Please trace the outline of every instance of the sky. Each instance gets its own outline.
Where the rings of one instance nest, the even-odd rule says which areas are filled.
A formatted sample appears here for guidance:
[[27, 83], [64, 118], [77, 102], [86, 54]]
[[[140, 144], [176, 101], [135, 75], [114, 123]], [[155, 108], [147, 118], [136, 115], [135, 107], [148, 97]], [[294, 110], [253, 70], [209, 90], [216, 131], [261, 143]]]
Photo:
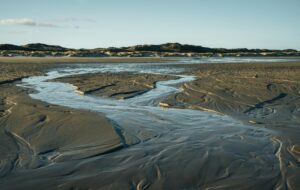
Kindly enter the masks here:
[[300, 50], [300, 0], [0, 0], [0, 44], [7, 43], [21, 45], [29, 43], [43, 43], [75, 48], [118, 47], [142, 44], [158, 44], [170, 42], [178, 42], [184, 44], [202, 45], [206, 47], [221, 48], [253, 48], [286, 49], [290, 48]]

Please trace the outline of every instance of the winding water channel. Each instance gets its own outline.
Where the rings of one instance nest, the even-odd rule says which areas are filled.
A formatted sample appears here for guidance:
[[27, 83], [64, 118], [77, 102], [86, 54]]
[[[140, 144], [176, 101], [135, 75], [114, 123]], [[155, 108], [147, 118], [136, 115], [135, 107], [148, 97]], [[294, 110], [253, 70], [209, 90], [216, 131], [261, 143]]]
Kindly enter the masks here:
[[86, 187], [105, 189], [227, 189], [238, 189], [242, 187], [246, 189], [264, 188], [268, 189], [276, 187], [280, 188], [283, 180], [280, 171], [280, 161], [277, 154], [280, 144], [272, 140], [273, 136], [272, 131], [254, 126], [245, 125], [227, 116], [187, 109], [165, 109], [158, 107], [158, 102], [168, 95], [181, 91], [173, 85], [193, 80], [194, 76], [181, 76], [176, 80], [158, 82], [155, 88], [144, 94], [125, 100], [117, 100], [77, 94], [71, 85], [58, 82], [51, 82], [51, 79], [72, 75], [88, 73], [115, 72], [129, 72], [170, 74], [175, 75], [182, 70], [174, 68], [164, 67], [158, 64], [147, 65], [140, 63], [123, 63], [121, 64], [79, 64], [49, 72], [44, 76], [31, 77], [23, 80], [21, 85], [35, 90], [30, 96], [35, 99], [57, 105], [103, 113], [114, 122], [116, 128], [119, 132], [124, 144], [123, 148], [109, 153], [80, 160], [65, 161], [64, 165], [59, 163], [55, 163], [40, 169], [35, 175], [33, 170], [29, 178], [36, 177], [41, 178], [45, 181], [52, 179], [63, 170], [70, 172], [66, 177], [60, 177], [59, 183], [61, 188]]

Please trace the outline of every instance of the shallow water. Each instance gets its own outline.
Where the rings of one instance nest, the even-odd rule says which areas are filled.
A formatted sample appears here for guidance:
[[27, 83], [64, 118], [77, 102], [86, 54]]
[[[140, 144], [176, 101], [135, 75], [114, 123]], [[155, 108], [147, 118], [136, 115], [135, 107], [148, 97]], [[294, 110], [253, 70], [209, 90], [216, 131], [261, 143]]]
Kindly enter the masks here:
[[[157, 83], [157, 87], [142, 95], [126, 100], [117, 100], [88, 96], [82, 96], [76, 93], [72, 85], [56, 82], [49, 82], [49, 80], [64, 76], [87, 73], [106, 72], [134, 72], [176, 74], [180, 69], [162, 67], [158, 64], [123, 64], [78, 64], [67, 68], [49, 72], [46, 76], [31, 77], [23, 80], [22, 86], [34, 89], [35, 93], [30, 94], [31, 97], [52, 104], [104, 113], [110, 119], [115, 123], [116, 129], [119, 133], [125, 148], [102, 155], [97, 155], [80, 160], [65, 160], [61, 163], [53, 163], [45, 168], [41, 168], [38, 170], [26, 171], [22, 177], [16, 175], [16, 179], [27, 180], [34, 184], [45, 182], [53, 184], [60, 188], [65, 189], [73, 187], [111, 189], [238, 189], [265, 189], [282, 188], [283, 179], [280, 169], [280, 163], [276, 154], [281, 145], [275, 141], [271, 131], [253, 126], [247, 126], [229, 117], [210, 113], [186, 109], [164, 109], [157, 106], [159, 101], [168, 95], [181, 91], [173, 84], [194, 80], [194, 76], [180, 76], [179, 80], [162, 81]], [[71, 173], [65, 177], [61, 177], [63, 172]], [[60, 176], [58, 181], [54, 176]], [[64, 152], [59, 152], [63, 156]]]
[[216, 63], [249, 63], [268, 62], [273, 62], [271, 63], [278, 62], [285, 62], [294, 61], [298, 59], [275, 58], [257, 57], [209, 57], [207, 58], [181, 58], [181, 61], [179, 62], [190, 64], [200, 64], [207, 63], [211, 64]]

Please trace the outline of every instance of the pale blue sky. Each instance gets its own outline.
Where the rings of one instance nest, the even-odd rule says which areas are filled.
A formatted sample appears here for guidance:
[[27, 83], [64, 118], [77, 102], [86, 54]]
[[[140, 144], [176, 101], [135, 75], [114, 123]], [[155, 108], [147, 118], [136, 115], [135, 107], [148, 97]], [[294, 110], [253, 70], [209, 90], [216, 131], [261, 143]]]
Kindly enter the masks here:
[[239, 47], [281, 49], [291, 48], [300, 50], [300, 0], [0, 0], [0, 43], [26, 44], [39, 42], [77, 48], [88, 48], [118, 46], [126, 46], [140, 44], [157, 44], [169, 42], [175, 42], [213, 47], [235, 48]]

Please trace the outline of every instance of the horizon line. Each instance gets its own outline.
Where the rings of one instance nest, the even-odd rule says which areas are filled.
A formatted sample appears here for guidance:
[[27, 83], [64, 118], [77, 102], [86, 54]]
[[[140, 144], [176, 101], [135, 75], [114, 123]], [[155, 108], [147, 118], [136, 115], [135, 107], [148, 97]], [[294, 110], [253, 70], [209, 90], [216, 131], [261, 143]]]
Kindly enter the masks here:
[[90, 50], [93, 49], [97, 49], [101, 48], [105, 49], [112, 48], [123, 48], [137, 46], [155, 45], [174, 44], [186, 45], [202, 47], [206, 48], [217, 49], [226, 49], [230, 50], [235, 49], [240, 49], [257, 50], [255, 49], [264, 50], [274, 50], [274, 51], [278, 50], [282, 51], [283, 50], [293, 50], [300, 51], [300, 49], [288, 48], [272, 49], [274, 48], [254, 48], [240, 47], [236, 48], [218, 47], [213, 47], [200, 45], [194, 44], [185, 43], [175, 42], [154, 43], [144, 43], [132, 45], [120, 46], [102, 46], [104, 47], [99, 46], [91, 48], [87, 48], [81, 47], [79, 48], [71, 47], [59, 44], [55, 44], [39, 42], [34, 42], [30, 43], [21, 44], [7, 43], [0, 43], [0, 45], [8, 45], [23, 46], [31, 44], [40, 44], [52, 46], [59, 46], [63, 48], [70, 49], [77, 49], [75, 50], [86, 49]]

